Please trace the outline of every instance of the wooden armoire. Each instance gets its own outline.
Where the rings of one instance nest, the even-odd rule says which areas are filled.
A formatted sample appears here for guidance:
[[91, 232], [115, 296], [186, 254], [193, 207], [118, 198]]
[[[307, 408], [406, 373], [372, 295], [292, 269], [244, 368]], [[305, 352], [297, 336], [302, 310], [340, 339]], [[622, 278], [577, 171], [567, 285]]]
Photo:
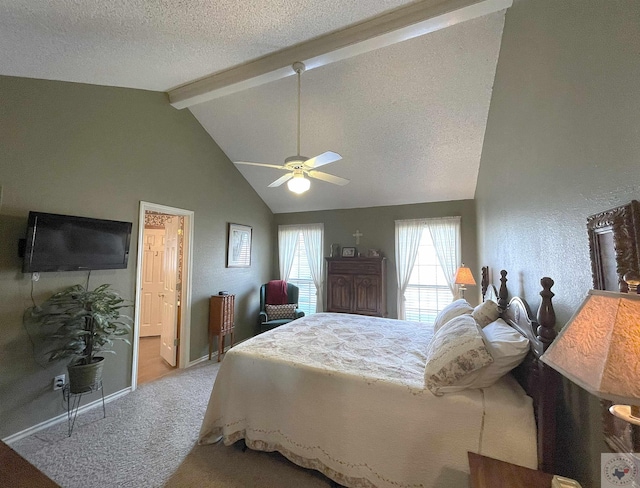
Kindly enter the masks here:
[[382, 257], [362, 258], [348, 258], [335, 257], [327, 259], [327, 312], [350, 313], [372, 316], [387, 317], [386, 278], [386, 258]]

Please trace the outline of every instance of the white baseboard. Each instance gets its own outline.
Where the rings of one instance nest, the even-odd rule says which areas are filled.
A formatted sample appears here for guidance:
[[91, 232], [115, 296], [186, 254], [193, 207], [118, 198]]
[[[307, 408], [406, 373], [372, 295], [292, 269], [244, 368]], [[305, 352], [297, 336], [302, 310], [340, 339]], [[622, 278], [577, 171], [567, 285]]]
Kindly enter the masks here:
[[[67, 413], [64, 413], [53, 418], [35, 425], [17, 433], [2, 439], [2, 441], [9, 445], [23, 438], [33, 434], [39, 431], [67, 420]], [[128, 387], [105, 397], [105, 403], [111, 402], [131, 392], [132, 391], [131, 387]], [[102, 399], [100, 398], [92, 402], [78, 408], [78, 414], [83, 413], [102, 404]], [[191, 361], [187, 364], [187, 368], [194, 366], [209, 359], [207, 354], [195, 360]], [[234, 345], [244, 342], [244, 340], [236, 343]], [[228, 351], [228, 347], [225, 349]]]
[[[189, 362], [186, 367], [188, 368], [205, 361], [209, 361], [209, 358], [208, 354]], [[240, 341], [234, 343], [234, 346], [236, 346], [249, 339], [250, 338], [247, 338]], [[223, 352], [225, 353], [229, 351], [230, 347], [228, 345]], [[217, 351], [218, 350], [214, 351], [214, 356], [215, 354], [217, 358]], [[212, 359], [210, 360], [214, 361], [213, 356], [212, 354]]]
[[187, 365], [187, 368], [194, 366], [202, 362], [210, 360], [209, 359], [208, 354], [189, 362]]
[[[35, 425], [1, 440], [8, 445], [32, 434], [67, 420], [67, 413], [64, 413], [53, 418]], [[131, 392], [131, 387], [129, 387], [104, 397], [105, 404], [106, 403], [113, 401]], [[78, 408], [78, 415], [96, 407], [102, 405], [102, 397]]]

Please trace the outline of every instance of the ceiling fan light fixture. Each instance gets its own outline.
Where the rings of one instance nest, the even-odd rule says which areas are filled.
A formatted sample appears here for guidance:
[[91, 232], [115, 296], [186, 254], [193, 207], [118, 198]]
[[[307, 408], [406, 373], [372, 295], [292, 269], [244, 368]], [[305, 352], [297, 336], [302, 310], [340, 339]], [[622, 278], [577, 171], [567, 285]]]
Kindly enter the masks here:
[[349, 183], [350, 180], [316, 170], [320, 167], [338, 161], [343, 158], [339, 154], [331, 151], [327, 151], [311, 158], [300, 155], [300, 135], [301, 107], [300, 98], [301, 94], [300, 83], [300, 75], [305, 69], [303, 62], [294, 62], [293, 69], [297, 76], [298, 87], [297, 114], [297, 152], [295, 156], [286, 157], [284, 165], [278, 165], [250, 162], [236, 161], [235, 164], [258, 166], [267, 167], [287, 171], [287, 174], [277, 179], [268, 185], [269, 188], [279, 187], [286, 182], [289, 190], [297, 194], [301, 194], [310, 189], [310, 180], [304, 177], [306, 176], [341, 186]]
[[287, 183], [288, 189], [293, 192], [297, 194], [301, 194], [309, 190], [310, 186], [310, 180], [306, 179], [303, 174], [294, 174], [293, 178], [290, 179]]

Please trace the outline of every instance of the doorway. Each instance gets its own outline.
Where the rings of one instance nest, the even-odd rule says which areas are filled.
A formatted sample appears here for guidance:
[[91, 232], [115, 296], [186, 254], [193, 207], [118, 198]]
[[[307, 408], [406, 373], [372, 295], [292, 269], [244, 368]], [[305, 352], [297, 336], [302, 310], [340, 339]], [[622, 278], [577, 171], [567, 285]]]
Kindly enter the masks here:
[[132, 378], [132, 390], [138, 385], [164, 376], [177, 368], [184, 368], [188, 363], [188, 349], [190, 321], [191, 247], [193, 228], [193, 212], [141, 201], [140, 212], [137, 269], [137, 277]]

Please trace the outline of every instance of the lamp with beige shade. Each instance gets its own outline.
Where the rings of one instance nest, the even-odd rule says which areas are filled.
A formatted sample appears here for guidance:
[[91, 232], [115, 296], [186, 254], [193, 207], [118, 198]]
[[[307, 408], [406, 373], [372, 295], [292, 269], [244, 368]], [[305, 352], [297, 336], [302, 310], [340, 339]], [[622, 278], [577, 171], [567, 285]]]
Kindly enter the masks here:
[[[640, 425], [640, 296], [636, 293], [617, 293], [604, 291], [590, 290], [583, 303], [542, 357], [542, 361], [559, 372], [572, 381], [596, 396], [619, 403], [609, 408], [612, 414], [633, 424]], [[637, 284], [629, 279], [630, 290], [637, 291]]]
[[461, 298], [464, 298], [464, 293], [466, 289], [466, 286], [475, 286], [476, 284], [475, 280], [471, 271], [469, 267], [466, 267], [463, 262], [458, 269], [455, 276], [454, 281], [455, 284], [460, 285]]

